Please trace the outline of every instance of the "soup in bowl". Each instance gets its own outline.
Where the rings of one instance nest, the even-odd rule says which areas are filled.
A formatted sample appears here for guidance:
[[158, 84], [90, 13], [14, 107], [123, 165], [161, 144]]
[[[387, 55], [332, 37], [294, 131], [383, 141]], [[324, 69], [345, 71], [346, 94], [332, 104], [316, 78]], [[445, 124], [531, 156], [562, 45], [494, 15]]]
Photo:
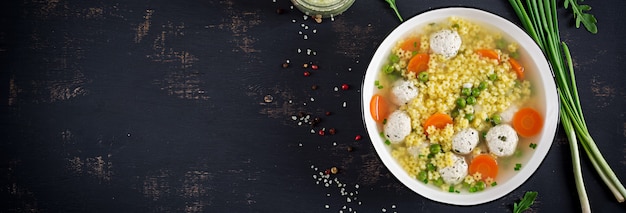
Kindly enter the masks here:
[[481, 10], [468, 8], [446, 8], [429, 11], [409, 19], [389, 34], [378, 48], [369, 65], [363, 83], [362, 95], [363, 118], [373, 145], [380, 158], [393, 175], [405, 185], [420, 195], [439, 202], [460, 205], [473, 205], [488, 202], [504, 196], [519, 186], [535, 172], [548, 152], [555, 135], [559, 112], [559, 103], [551, 69], [541, 50], [525, 32], [512, 23], [498, 16]]

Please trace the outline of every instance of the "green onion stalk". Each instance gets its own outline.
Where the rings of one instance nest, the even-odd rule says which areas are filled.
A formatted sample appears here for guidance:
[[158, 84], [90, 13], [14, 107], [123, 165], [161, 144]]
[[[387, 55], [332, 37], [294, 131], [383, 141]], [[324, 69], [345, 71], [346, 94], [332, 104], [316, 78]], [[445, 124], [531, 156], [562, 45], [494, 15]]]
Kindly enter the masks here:
[[[600, 152], [589, 132], [584, 118], [578, 94], [572, 61], [569, 49], [565, 42], [561, 42], [558, 27], [556, 0], [527, 0], [524, 5], [521, 0], [509, 0], [509, 1], [527, 32], [543, 51], [552, 65], [557, 83], [560, 101], [560, 116], [562, 124], [570, 144], [575, 181], [583, 212], [591, 212], [590, 206], [584, 186], [579, 158], [578, 143], [582, 146], [595, 169], [619, 202], [623, 202], [626, 195], [626, 190]], [[595, 18], [589, 14], [575, 16], [578, 20], [584, 18], [583, 23], [589, 29], [587, 24], [595, 26]], [[575, 8], [591, 9], [585, 5], [577, 5], [576, 0], [565, 0], [565, 8], [570, 4]]]

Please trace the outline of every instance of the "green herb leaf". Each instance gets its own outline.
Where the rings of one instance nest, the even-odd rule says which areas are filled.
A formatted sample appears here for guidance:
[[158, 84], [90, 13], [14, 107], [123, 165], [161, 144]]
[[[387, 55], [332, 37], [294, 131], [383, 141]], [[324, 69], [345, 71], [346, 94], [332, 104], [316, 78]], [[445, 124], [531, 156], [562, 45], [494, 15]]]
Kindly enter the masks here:
[[389, 5], [392, 10], [394, 10], [395, 13], [401, 22], [403, 22], [403, 19], [398, 10], [396, 5], [395, 0], [385, 0]]
[[514, 203], [513, 213], [521, 213], [529, 208], [534, 202], [538, 194], [537, 192], [533, 191], [527, 191], [524, 196], [520, 201], [519, 203]]
[[567, 10], [570, 5], [571, 5], [571, 9], [573, 13], [575, 19], [576, 27], [580, 29], [580, 24], [582, 23], [587, 30], [588, 31], [593, 34], [597, 34], [598, 30], [596, 23], [597, 23], [597, 19], [591, 14], [584, 12], [587, 12], [591, 10], [591, 6], [587, 5], [579, 5], [578, 1], [582, 2], [584, 0], [565, 0], [564, 2], [564, 6]]

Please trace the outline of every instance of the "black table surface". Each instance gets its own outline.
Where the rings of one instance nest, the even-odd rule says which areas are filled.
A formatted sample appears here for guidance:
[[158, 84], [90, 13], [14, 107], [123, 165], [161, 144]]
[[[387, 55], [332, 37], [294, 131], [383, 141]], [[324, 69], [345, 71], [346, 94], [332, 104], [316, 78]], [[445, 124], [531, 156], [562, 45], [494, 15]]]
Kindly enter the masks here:
[[[503, 197], [489, 203], [472, 206], [455, 206], [429, 200], [405, 187], [384, 166], [374, 150], [361, 120], [360, 87], [367, 66], [378, 45], [400, 22], [384, 1], [358, 1], [342, 15], [317, 23], [291, 7], [292, 3], [286, 0], [130, 1], [20, 0], [2, 2], [0, 37], [0, 212], [358, 212], [509, 212], [526, 191], [537, 191], [539, 195], [530, 212], [578, 212], [580, 207], [573, 178], [569, 144], [560, 128], [550, 151], [536, 173], [520, 187]], [[559, 7], [561, 39], [568, 43], [572, 52], [580, 96], [589, 129], [605, 158], [622, 181], [626, 181], [626, 96], [624, 82], [626, 78], [625, 0], [587, 1], [598, 21], [599, 33], [594, 35], [575, 27], [571, 12]], [[434, 8], [461, 6], [475, 7], [497, 14], [519, 25], [519, 20], [507, 1], [496, 0], [480, 1], [425, 0], [397, 2], [405, 19]], [[597, 212], [625, 212], [626, 205], [617, 202], [583, 153], [581, 161], [586, 187], [593, 210]], [[340, 172], [331, 176], [332, 184], [328, 186], [315, 174], [336, 166]], [[321, 118], [316, 126], [300, 125], [291, 118], [305, 115]], [[306, 63], [316, 64], [320, 69], [301, 68]], [[316, 133], [323, 128], [327, 130], [323, 137]], [[287, 60], [291, 66], [282, 68]]]

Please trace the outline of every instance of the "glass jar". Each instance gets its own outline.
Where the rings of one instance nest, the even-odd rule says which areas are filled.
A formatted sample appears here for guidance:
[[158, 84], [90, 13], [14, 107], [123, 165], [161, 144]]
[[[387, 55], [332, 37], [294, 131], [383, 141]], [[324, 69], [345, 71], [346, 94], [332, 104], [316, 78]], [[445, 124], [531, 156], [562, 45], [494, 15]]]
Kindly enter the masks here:
[[295, 7], [304, 13], [309, 16], [314, 16], [321, 15], [322, 18], [326, 18], [335, 16], [340, 14], [347, 10], [354, 2], [356, 0], [291, 0]]

